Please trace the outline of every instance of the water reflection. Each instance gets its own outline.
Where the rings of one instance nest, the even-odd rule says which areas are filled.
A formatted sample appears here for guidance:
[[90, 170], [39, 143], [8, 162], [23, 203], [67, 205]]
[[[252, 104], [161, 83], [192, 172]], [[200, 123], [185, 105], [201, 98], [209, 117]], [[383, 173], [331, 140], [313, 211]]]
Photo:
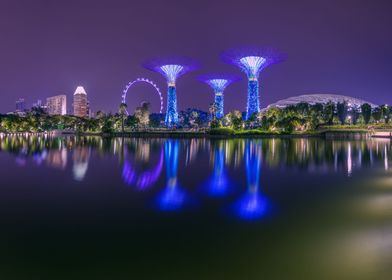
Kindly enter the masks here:
[[138, 173], [137, 170], [137, 166], [141, 164], [141, 162], [145, 163], [149, 162], [150, 158], [150, 152], [151, 146], [149, 142], [142, 144], [142, 152], [140, 152], [140, 148], [136, 147], [136, 153], [133, 161], [131, 158], [132, 156], [132, 149], [127, 150], [125, 158], [123, 165], [122, 176], [123, 180], [127, 185], [134, 186], [140, 190], [145, 190], [149, 188], [155, 184], [161, 174], [163, 166], [163, 158], [164, 160], [163, 148], [160, 149], [160, 153], [159, 160], [152, 168], [148, 168]]
[[213, 151], [211, 152], [213, 165], [212, 174], [208, 180], [205, 187], [208, 194], [213, 197], [220, 197], [225, 195], [229, 192], [230, 181], [228, 177], [225, 165], [225, 141], [219, 140], [211, 143]]
[[[11, 136], [3, 135], [0, 139], [0, 151], [14, 155], [16, 165], [27, 168], [30, 163], [39, 166], [53, 168], [67, 172], [67, 166], [72, 158], [72, 177], [77, 181], [83, 181], [89, 172], [92, 157], [99, 160], [104, 157], [117, 158], [122, 170], [110, 176], [122, 176], [123, 183], [137, 190], [152, 189], [157, 192], [159, 208], [165, 210], [179, 210], [184, 206], [187, 197], [196, 195], [191, 190], [180, 186], [178, 182], [187, 179], [185, 173], [190, 172], [192, 178], [201, 184], [206, 194], [212, 197], [228, 197], [233, 194], [237, 197], [237, 215], [242, 218], [253, 218], [263, 216], [267, 210], [268, 202], [260, 187], [260, 175], [263, 168], [297, 172], [326, 173], [334, 173], [349, 176], [354, 176], [363, 170], [376, 167], [388, 171], [389, 167], [391, 144], [388, 139], [375, 139], [351, 141], [345, 140], [329, 140], [310, 138], [286, 139], [282, 138], [266, 139], [232, 139], [228, 140], [186, 139], [111, 138], [70, 136], [56, 137], [45, 135], [25, 135]], [[246, 185], [241, 186], [230, 173], [238, 171], [246, 176]], [[201, 177], [197, 169], [201, 167], [209, 172]], [[237, 194], [232, 188], [234, 180], [238, 183]], [[183, 162], [184, 171], [178, 172], [180, 162]], [[204, 162], [209, 160], [212, 166], [208, 167]]]
[[166, 211], [171, 211], [178, 210], [184, 205], [186, 198], [186, 194], [184, 190], [179, 186], [178, 181], [178, 168], [179, 152], [179, 148], [180, 142], [177, 140], [167, 139], [164, 144], [165, 155], [166, 173], [166, 185], [163, 191], [159, 194], [158, 199], [158, 204], [160, 209]]
[[268, 205], [268, 201], [266, 197], [260, 192], [260, 175], [261, 169], [262, 149], [261, 140], [246, 140], [245, 149], [245, 157], [246, 179], [246, 193], [242, 195], [240, 199], [237, 203], [236, 209], [237, 215], [241, 218], [250, 220], [257, 219], [261, 217], [266, 214]]
[[85, 177], [88, 167], [90, 156], [90, 147], [76, 147], [73, 153], [73, 176], [76, 181], [82, 181]]
[[[61, 256], [80, 256], [78, 262], [83, 263], [91, 259], [89, 243], [102, 249], [102, 253], [89, 263], [89, 267], [96, 267], [97, 261], [102, 259], [102, 264], [119, 263], [111, 269], [120, 271], [122, 267], [131, 268], [132, 273], [145, 276], [146, 270], [140, 271], [140, 263], [152, 262], [150, 256], [156, 256], [153, 267], [159, 268], [147, 279], [159, 279], [164, 271], [185, 267], [181, 278], [186, 278], [190, 270], [198, 275], [201, 266], [192, 267], [183, 255], [206, 256], [207, 263], [220, 262], [215, 266], [208, 266], [208, 273], [215, 276], [222, 272], [212, 269], [227, 264], [233, 279], [239, 279], [245, 270], [251, 279], [388, 279], [391, 275], [392, 201], [392, 180], [390, 171], [391, 143], [386, 139], [350, 140], [300, 139], [168, 139], [79, 137], [75, 136], [54, 137], [43, 135], [0, 136], [1, 194], [2, 240], [7, 240], [5, 255], [10, 256], [9, 260], [19, 260], [36, 265], [37, 243], [42, 247], [40, 258], [44, 264], [51, 263], [54, 243]], [[226, 252], [240, 252], [248, 261], [241, 263]], [[280, 270], [282, 259], [286, 260], [293, 265]], [[181, 261], [174, 267], [170, 266], [173, 259]], [[18, 268], [20, 262], [15, 262], [13, 272]], [[70, 241], [58, 243], [59, 238]], [[108, 246], [101, 247], [103, 239]]]

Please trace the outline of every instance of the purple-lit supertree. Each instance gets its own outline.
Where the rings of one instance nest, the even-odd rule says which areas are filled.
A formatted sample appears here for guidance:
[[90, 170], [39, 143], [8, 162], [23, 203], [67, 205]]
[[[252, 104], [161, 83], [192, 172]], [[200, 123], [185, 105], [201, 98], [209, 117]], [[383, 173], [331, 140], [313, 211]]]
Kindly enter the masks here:
[[268, 47], [249, 47], [247, 48], [232, 49], [226, 51], [221, 54], [221, 57], [224, 62], [238, 66], [248, 77], [248, 89], [247, 106], [246, 119], [248, 119], [255, 113], [260, 112], [259, 97], [259, 84], [258, 80], [260, 72], [269, 65], [283, 61], [286, 56]]
[[173, 57], [171, 58], [160, 58], [151, 60], [144, 63], [144, 67], [152, 71], [157, 72], [161, 74], [166, 78], [168, 86], [167, 109], [165, 118], [165, 122], [166, 126], [171, 127], [178, 123], [177, 103], [176, 84], [176, 80], [182, 75], [188, 72], [200, 68], [199, 64], [195, 60], [185, 57]]
[[230, 85], [230, 84], [239, 80], [240, 79], [238, 76], [226, 74], [207, 74], [209, 75], [205, 75], [198, 77], [199, 80], [207, 84], [213, 89], [215, 97], [214, 100], [215, 105], [216, 104], [217, 108], [216, 117], [219, 119], [223, 117], [224, 115], [224, 96], [223, 94], [226, 87]]

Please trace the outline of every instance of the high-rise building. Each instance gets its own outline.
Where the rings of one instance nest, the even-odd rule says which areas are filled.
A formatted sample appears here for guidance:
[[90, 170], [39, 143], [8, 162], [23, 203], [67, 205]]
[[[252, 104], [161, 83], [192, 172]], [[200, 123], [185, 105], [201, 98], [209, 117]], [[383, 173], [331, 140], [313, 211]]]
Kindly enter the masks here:
[[39, 99], [34, 103], [33, 103], [32, 107], [34, 107], [38, 108], [43, 107], [43, 104], [41, 99]]
[[26, 108], [25, 105], [25, 99], [23, 98], [19, 98], [16, 102], [16, 112], [24, 112]]
[[67, 100], [66, 95], [57, 95], [59, 96], [48, 97], [47, 100], [47, 111], [49, 115], [66, 115], [67, 113]]
[[41, 99], [39, 99], [34, 103], [32, 105], [32, 109], [38, 110], [39, 109], [43, 111], [43, 112], [47, 112], [47, 105], [43, 103]]
[[78, 86], [75, 91], [74, 93], [73, 100], [73, 113], [75, 116], [82, 117], [88, 117], [89, 115], [89, 103], [87, 98], [87, 94], [83, 86]]

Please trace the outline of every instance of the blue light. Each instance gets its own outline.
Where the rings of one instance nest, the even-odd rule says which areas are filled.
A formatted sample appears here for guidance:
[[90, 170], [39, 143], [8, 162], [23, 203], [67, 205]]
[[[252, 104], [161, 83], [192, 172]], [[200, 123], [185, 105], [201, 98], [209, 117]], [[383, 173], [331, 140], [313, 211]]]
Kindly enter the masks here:
[[224, 115], [224, 91], [228, 85], [229, 86], [232, 83], [237, 81], [240, 79], [238, 76], [227, 74], [222, 74], [218, 73], [216, 74], [209, 74], [198, 77], [199, 80], [207, 84], [213, 89], [214, 93], [214, 102], [217, 108], [217, 110], [215, 114], [218, 119], [222, 118]]
[[213, 88], [215, 96], [214, 101], [217, 107], [216, 117], [219, 119], [223, 117], [224, 115], [224, 97], [223, 92], [225, 89], [230, 83], [230, 81], [226, 79], [210, 79], [212, 80], [207, 80], [206, 83], [210, 85]]
[[229, 50], [221, 54], [221, 58], [228, 63], [233, 64], [241, 69], [248, 77], [248, 89], [247, 108], [246, 119], [248, 119], [255, 113], [260, 112], [258, 79], [260, 72], [271, 64], [280, 62], [285, 59], [285, 55], [278, 52], [269, 47], [258, 46], [260, 47], [248, 47]]
[[253, 114], [260, 112], [259, 97], [259, 92], [258, 77], [260, 72], [263, 68], [266, 62], [266, 59], [260, 56], [247, 56], [239, 59], [241, 69], [247, 74], [248, 78], [248, 85], [247, 108], [246, 117], [247, 121]]
[[214, 102], [215, 103], [217, 107], [216, 118], [220, 119], [224, 117], [224, 97], [223, 93], [215, 93], [215, 97]]
[[176, 88], [176, 80], [181, 73], [184, 69], [182, 65], [171, 64], [169, 65], [164, 65], [160, 67], [161, 71], [163, 72], [166, 77], [168, 85], [168, 93], [167, 106], [167, 110], [165, 118], [165, 126], [172, 127], [178, 123], [177, 101]]
[[247, 193], [242, 196], [238, 203], [237, 212], [238, 217], [245, 220], [256, 220], [262, 217], [267, 213], [268, 209], [268, 202], [267, 198], [257, 193], [251, 194], [253, 193]]
[[247, 187], [247, 191], [239, 200], [236, 205], [236, 212], [238, 216], [242, 219], [249, 220], [255, 220], [260, 218], [266, 215], [269, 209], [269, 202], [267, 198], [260, 192], [259, 187], [260, 182], [261, 160], [262, 155], [261, 152], [261, 142], [251, 141], [247, 140], [245, 146], [245, 163], [246, 167]]
[[223, 92], [225, 88], [229, 85], [230, 81], [227, 79], [211, 79], [206, 81], [206, 83], [207, 83], [213, 88], [215, 92]]
[[[226, 195], [229, 189], [229, 180], [225, 168], [225, 161], [224, 146], [220, 145], [215, 149], [214, 158], [214, 166], [213, 173], [211, 177], [207, 183], [207, 191], [210, 196], [215, 197], [220, 197]], [[222, 144], [224, 143], [219, 143]]]
[[259, 99], [259, 84], [258, 80], [248, 80], [248, 87], [247, 106], [246, 119], [249, 119], [254, 113], [258, 113], [260, 112]]
[[168, 88], [168, 92], [167, 109], [165, 117], [165, 124], [167, 127], [171, 127], [177, 124], [178, 122], [177, 103], [176, 91], [176, 87], [174, 86], [169, 86]]
[[165, 119], [165, 125], [169, 127], [175, 126], [178, 122], [177, 104], [176, 85], [176, 80], [182, 75], [188, 72], [196, 69], [201, 66], [194, 60], [186, 57], [172, 57], [170, 58], [160, 58], [151, 60], [144, 63], [144, 67], [152, 71], [157, 72], [161, 74], [166, 78], [168, 86], [168, 90], [167, 109]]
[[243, 57], [239, 60], [242, 66], [243, 71], [246, 73], [249, 79], [257, 79], [259, 75], [259, 74], [267, 60], [264, 58], [260, 56], [245, 56], [247, 57]]
[[164, 190], [159, 194], [158, 199], [158, 205], [160, 210], [165, 211], [175, 211], [181, 209], [185, 202], [186, 202], [187, 196], [184, 190], [179, 187], [177, 177], [178, 167], [179, 145], [179, 140], [174, 140], [170, 139], [165, 142], [164, 147], [165, 152], [166, 174], [166, 186]]
[[173, 85], [174, 87], [176, 80], [181, 72], [184, 68], [183, 66], [174, 64], [170, 64], [172, 65], [164, 65], [160, 67], [160, 68], [165, 75], [168, 83]]

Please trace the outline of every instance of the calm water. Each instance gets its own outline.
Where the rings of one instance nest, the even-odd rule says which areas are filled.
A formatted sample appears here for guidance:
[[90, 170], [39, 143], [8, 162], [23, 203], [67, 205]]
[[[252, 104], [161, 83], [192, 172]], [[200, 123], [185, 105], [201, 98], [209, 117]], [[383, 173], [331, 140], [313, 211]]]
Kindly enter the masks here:
[[391, 144], [389, 140], [336, 141], [319, 139], [255, 139], [251, 140], [161, 139], [104, 139], [97, 137], [2, 137], [0, 139], [0, 223], [0, 279], [302, 279], [392, 279], [392, 201]]

